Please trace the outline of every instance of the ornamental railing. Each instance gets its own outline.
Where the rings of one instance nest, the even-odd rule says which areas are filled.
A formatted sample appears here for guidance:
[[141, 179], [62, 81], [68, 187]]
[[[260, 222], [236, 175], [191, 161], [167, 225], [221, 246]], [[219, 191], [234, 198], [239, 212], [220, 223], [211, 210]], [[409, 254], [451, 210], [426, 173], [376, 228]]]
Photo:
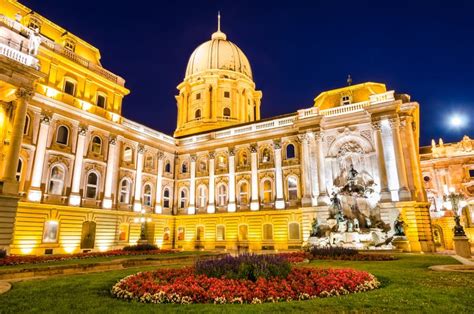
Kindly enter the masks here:
[[18, 62], [24, 65], [33, 67], [37, 69], [39, 65], [38, 59], [33, 56], [28, 54], [27, 41], [23, 42], [16, 42], [11, 38], [7, 38], [0, 35], [0, 55], [6, 56], [8, 58]]
[[348, 105], [345, 105], [333, 108], [321, 110], [319, 112], [320, 115], [327, 116], [336, 116], [344, 114], [357, 112], [362, 111], [366, 108], [370, 106], [370, 101], [364, 101], [366, 102], [361, 102]]
[[165, 134], [152, 129], [140, 124], [124, 118], [122, 121], [122, 125], [128, 128], [155, 138], [174, 145], [176, 140], [172, 137]]
[[[119, 76], [114, 74], [100, 66], [80, 56], [74, 52], [67, 49], [58, 44], [46, 37], [40, 34], [42, 40], [41, 44], [51, 50], [81, 65], [85, 67], [95, 73], [105, 78], [122, 86], [125, 84], [125, 80]], [[9, 18], [4, 15], [0, 14], [0, 24], [2, 24], [8, 28], [15, 31], [23, 36], [27, 36], [31, 30], [25, 26], [20, 23], [13, 20]]]

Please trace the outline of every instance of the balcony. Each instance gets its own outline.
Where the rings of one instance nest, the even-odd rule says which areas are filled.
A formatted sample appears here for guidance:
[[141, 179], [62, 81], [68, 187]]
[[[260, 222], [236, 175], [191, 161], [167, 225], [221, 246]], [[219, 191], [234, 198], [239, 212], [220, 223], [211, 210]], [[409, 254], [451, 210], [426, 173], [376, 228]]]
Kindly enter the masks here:
[[25, 37], [19, 33], [12, 31], [10, 27], [1, 27], [6, 25], [2, 23], [2, 16], [0, 16], [0, 55], [4, 56], [8, 58], [26, 66], [39, 70], [39, 61], [33, 56], [28, 53], [28, 47], [29, 39]]

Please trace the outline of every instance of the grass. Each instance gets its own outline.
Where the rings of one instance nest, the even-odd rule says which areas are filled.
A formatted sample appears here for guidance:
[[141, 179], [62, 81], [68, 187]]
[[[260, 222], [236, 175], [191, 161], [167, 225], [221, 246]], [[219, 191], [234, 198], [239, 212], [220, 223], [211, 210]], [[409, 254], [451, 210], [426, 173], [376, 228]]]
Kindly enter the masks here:
[[100, 257], [96, 257], [79, 259], [72, 259], [60, 261], [53, 261], [41, 263], [33, 264], [23, 264], [7, 266], [0, 266], [0, 272], [5, 269], [31, 269], [46, 268], [50, 266], [69, 265], [76, 265], [91, 264], [103, 262], [111, 262], [109, 261], [128, 259], [128, 260], [135, 259], [145, 259], [149, 258], [154, 259], [165, 259], [183, 257], [188, 257], [206, 254], [209, 254], [209, 252], [199, 251], [191, 251], [187, 252], [166, 253], [160, 254], [141, 255], [127, 256], [122, 256]]
[[[327, 261], [314, 261], [308, 266], [325, 267], [349, 267], [369, 271], [378, 277], [383, 286], [379, 290], [346, 296], [297, 302], [253, 305], [215, 305], [211, 304], [183, 305], [168, 304], [162, 305], [137, 303], [114, 299], [110, 295], [110, 288], [120, 278], [139, 271], [135, 269], [59, 277], [14, 283], [12, 290], [0, 297], [0, 313], [126, 313], [189, 312], [250, 313], [261, 312], [321, 312], [325, 313], [342, 312], [373, 312], [450, 313], [472, 313], [474, 301], [474, 273], [435, 272], [428, 270], [427, 266], [445, 264], [458, 264], [455, 260], [448, 256], [430, 255], [412, 255], [404, 254], [395, 261], [371, 262]], [[139, 270], [149, 270], [155, 267], [146, 267]], [[174, 267], [182, 267], [183, 263]]]

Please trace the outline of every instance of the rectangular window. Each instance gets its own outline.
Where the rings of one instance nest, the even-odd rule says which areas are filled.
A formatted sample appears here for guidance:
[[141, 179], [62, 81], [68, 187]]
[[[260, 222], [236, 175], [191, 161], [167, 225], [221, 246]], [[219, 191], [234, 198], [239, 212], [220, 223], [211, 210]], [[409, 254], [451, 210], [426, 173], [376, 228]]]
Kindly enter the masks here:
[[292, 240], [299, 240], [300, 238], [300, 227], [298, 223], [290, 223], [289, 226], [289, 239]]
[[204, 227], [202, 226], [198, 226], [197, 228], [196, 237], [196, 241], [203, 241], [204, 239]]
[[177, 232], [177, 238], [180, 242], [181, 241], [185, 239], [185, 231], [184, 227], [178, 227]]
[[474, 169], [470, 169], [469, 172], [469, 176], [472, 178], [474, 178]]
[[64, 92], [70, 95], [74, 96], [75, 94], [75, 83], [74, 83], [71, 81], [66, 80], [64, 86]]
[[43, 238], [43, 243], [57, 243], [58, 241], [58, 237], [59, 225], [58, 221], [46, 221], [44, 225]]
[[224, 97], [226, 98], [230, 98], [230, 92], [228, 91], [224, 91]]
[[273, 226], [270, 224], [264, 224], [263, 227], [263, 240], [273, 240]]
[[101, 108], [105, 108], [106, 106], [106, 97], [102, 95], [98, 95], [97, 98], [97, 106]]
[[129, 225], [127, 224], [121, 224], [119, 228], [119, 241], [128, 241], [129, 229]]
[[219, 226], [217, 226], [216, 233], [216, 240], [219, 241], [224, 241], [225, 239], [225, 227], [221, 225]]
[[200, 100], [201, 98], [201, 93], [197, 93], [196, 96], [196, 100]]

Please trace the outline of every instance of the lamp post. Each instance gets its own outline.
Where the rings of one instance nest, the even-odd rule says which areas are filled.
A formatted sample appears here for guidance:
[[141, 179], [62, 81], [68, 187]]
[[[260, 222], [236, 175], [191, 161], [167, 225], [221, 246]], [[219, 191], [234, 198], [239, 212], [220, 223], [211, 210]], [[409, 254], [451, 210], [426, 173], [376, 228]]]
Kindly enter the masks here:
[[140, 212], [140, 216], [135, 218], [134, 217], [134, 222], [137, 223], [141, 223], [140, 234], [140, 239], [138, 240], [138, 244], [146, 244], [148, 243], [147, 238], [147, 222], [151, 222], [151, 218], [147, 218], [145, 209], [142, 209]]
[[455, 214], [454, 219], [455, 220], [454, 235], [453, 239], [455, 252], [458, 256], [461, 256], [467, 258], [471, 258], [471, 251], [469, 241], [462, 226], [460, 222], [460, 218], [459, 211], [465, 206], [464, 197], [463, 193], [457, 193], [452, 187], [449, 191], [449, 194], [445, 195], [444, 200], [450, 202], [451, 208]]

